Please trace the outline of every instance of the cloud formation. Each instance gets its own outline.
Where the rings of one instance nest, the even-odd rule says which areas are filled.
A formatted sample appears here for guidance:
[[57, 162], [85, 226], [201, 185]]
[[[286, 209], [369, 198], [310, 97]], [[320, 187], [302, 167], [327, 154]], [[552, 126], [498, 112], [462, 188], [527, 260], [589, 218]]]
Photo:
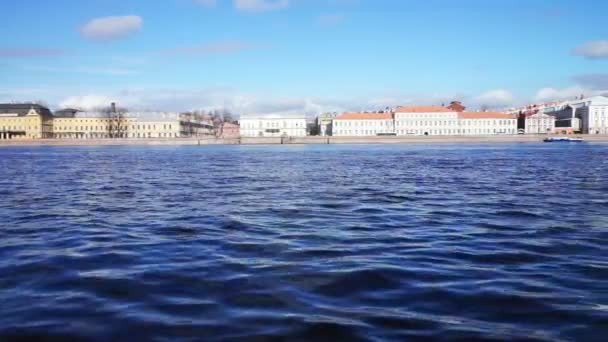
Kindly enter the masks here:
[[289, 6], [289, 0], [234, 0], [234, 5], [237, 10], [252, 12], [260, 12], [276, 10], [284, 9]]
[[577, 47], [572, 51], [574, 55], [582, 56], [588, 59], [603, 59], [608, 58], [608, 40], [600, 40], [588, 42]]
[[473, 98], [475, 104], [486, 107], [502, 107], [512, 105], [515, 100], [514, 95], [510, 91], [503, 89], [495, 89], [483, 93]]
[[131, 15], [129, 16], [118, 16], [97, 18], [90, 21], [82, 27], [81, 26], [80, 33], [84, 38], [95, 41], [111, 41], [125, 38], [140, 31], [143, 25], [143, 20], [140, 16]]
[[59, 103], [59, 108], [74, 108], [84, 110], [93, 110], [97, 108], [107, 107], [111, 102], [116, 102], [116, 98], [111, 97], [103, 95], [86, 95], [84, 96], [72, 96], [65, 99]]
[[53, 48], [35, 48], [22, 47], [18, 48], [0, 48], [0, 58], [24, 58], [47, 57], [56, 56], [64, 54], [64, 50]]
[[198, 45], [186, 47], [180, 47], [161, 51], [162, 53], [171, 55], [186, 54], [197, 54], [201, 55], [222, 54], [228, 54], [237, 53], [246, 50], [254, 49], [261, 46], [239, 41], [222, 41], [220, 42], [206, 43]]
[[582, 85], [596, 90], [601, 89], [608, 89], [608, 73], [596, 73], [594, 74], [588, 74], [578, 75], [574, 77], [574, 81], [575, 80]]

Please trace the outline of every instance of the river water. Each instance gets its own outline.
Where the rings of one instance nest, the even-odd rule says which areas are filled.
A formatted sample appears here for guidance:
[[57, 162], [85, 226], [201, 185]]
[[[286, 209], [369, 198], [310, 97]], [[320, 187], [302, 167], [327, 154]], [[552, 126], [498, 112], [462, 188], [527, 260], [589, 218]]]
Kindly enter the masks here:
[[105, 341], [253, 340], [403, 340], [412, 338], [453, 340], [520, 339], [552, 341], [603, 340], [608, 334], [608, 144], [576, 144], [293, 146], [127, 147], [46, 147], [0, 148], [0, 339], [57, 339]]

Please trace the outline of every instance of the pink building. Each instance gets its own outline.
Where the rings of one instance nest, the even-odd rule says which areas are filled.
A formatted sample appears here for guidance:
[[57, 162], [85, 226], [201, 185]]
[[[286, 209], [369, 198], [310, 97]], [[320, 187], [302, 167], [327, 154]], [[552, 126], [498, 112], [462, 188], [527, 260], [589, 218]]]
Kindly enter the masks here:
[[222, 138], [236, 138], [240, 137], [240, 126], [237, 124], [225, 122], [220, 125], [220, 126], [217, 132], [217, 137]]

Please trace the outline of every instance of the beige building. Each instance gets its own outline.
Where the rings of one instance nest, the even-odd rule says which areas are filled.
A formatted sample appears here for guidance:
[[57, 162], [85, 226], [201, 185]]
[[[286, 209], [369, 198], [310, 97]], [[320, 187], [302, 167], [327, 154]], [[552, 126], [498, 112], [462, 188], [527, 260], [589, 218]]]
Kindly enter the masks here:
[[29, 103], [23, 104], [0, 104], [0, 140], [17, 139], [33, 139], [48, 138], [52, 137], [53, 129], [53, 124], [52, 115], [48, 108], [37, 104]]
[[214, 134], [212, 122], [199, 115], [186, 113], [164, 112], [155, 112], [147, 111], [112, 114], [100, 112], [82, 112], [71, 109], [65, 109], [55, 113], [54, 137], [62, 139], [89, 139], [112, 138], [169, 138], [210, 136]]
[[83, 112], [73, 109], [63, 109], [54, 113], [53, 137], [60, 139], [92, 139], [115, 138], [124, 138], [128, 137], [129, 126], [133, 125], [133, 119], [127, 118], [121, 115], [117, 115], [99, 112]]

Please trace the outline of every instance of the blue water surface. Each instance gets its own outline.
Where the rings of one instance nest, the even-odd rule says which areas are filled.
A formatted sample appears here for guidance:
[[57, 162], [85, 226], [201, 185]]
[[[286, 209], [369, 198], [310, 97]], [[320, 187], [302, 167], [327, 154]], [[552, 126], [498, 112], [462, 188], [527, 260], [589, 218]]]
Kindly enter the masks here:
[[0, 147], [0, 340], [89, 340], [94, 341], [269, 340], [332, 341], [434, 339], [471, 341], [476, 340], [604, 341], [608, 334], [608, 144], [424, 145], [377, 145], [149, 147]]

